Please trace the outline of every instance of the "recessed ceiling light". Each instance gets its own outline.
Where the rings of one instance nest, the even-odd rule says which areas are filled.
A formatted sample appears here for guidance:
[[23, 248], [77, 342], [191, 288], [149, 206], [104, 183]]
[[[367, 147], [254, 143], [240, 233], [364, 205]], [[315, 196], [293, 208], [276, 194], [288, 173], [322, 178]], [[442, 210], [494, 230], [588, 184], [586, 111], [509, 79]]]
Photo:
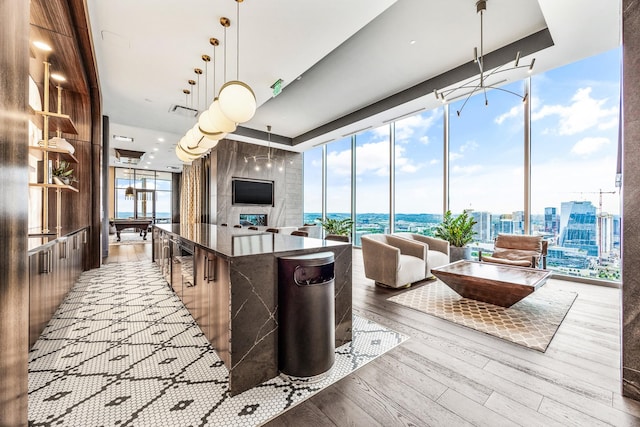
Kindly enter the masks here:
[[33, 44], [35, 47], [43, 51], [47, 51], [48, 52], [52, 51], [52, 50], [51, 46], [44, 42], [40, 41], [34, 41]]
[[157, 139], [159, 142], [163, 142], [166, 140], [164, 138], [160, 137]]
[[60, 74], [56, 73], [52, 73], [51, 76], [51, 78], [57, 81], [66, 81], [66, 78]]
[[408, 43], [411, 45], [414, 45], [416, 42], [416, 40], [412, 40]]
[[153, 159], [156, 157], [153, 155], [149, 155], [149, 158]]
[[113, 139], [124, 142], [133, 142], [134, 140], [134, 138], [125, 136], [117, 135], [113, 135]]
[[152, 163], [148, 161], [146, 162], [148, 166], [149, 165]]
[[159, 148], [158, 147], [154, 147], [153, 150], [155, 151], [159, 151]]
[[149, 169], [149, 167], [148, 166], [144, 166], [145, 169]]

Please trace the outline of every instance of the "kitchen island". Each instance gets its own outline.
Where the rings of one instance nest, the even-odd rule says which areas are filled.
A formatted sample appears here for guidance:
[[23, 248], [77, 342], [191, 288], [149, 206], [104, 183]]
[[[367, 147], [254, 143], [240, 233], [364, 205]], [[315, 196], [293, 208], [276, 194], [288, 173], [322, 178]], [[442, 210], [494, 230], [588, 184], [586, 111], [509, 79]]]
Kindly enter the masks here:
[[153, 259], [161, 268], [166, 279], [190, 312], [229, 371], [230, 393], [236, 395], [278, 375], [278, 258], [332, 251], [335, 261], [335, 347], [352, 340], [352, 244], [238, 228], [201, 224], [187, 225], [179, 224], [153, 225]]

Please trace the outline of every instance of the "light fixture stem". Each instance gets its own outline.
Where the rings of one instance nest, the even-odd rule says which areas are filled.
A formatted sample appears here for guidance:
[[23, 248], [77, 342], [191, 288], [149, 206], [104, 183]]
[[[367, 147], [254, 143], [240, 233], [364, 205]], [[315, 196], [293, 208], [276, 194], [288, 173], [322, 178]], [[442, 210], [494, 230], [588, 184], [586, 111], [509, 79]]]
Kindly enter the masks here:
[[240, 29], [240, 23], [239, 14], [240, 2], [236, 0], [237, 8], [236, 20], [237, 22], [237, 53], [236, 76], [236, 80], [239, 80], [239, 60], [240, 40], [240, 35], [239, 37]]
[[224, 27], [224, 74], [224, 80], [226, 83], [227, 79], [226, 75], [227, 69], [227, 27]]
[[214, 69], [213, 74], [213, 92], [214, 96], [213, 96], [215, 99], [216, 85], [216, 68], [217, 64], [216, 55], [216, 47], [214, 44], [213, 51], [213, 65]]
[[[208, 99], [208, 61], [204, 61], [205, 63], [205, 98], [204, 103], [206, 108], [209, 97]], [[214, 51], [215, 53], [215, 48]], [[215, 63], [214, 66], [215, 68]]]
[[483, 14], [484, 10], [480, 10], [480, 34], [480, 56], [478, 62], [479, 60], [480, 72], [480, 87], [484, 87], [484, 68], [483, 63], [484, 59], [483, 40]]

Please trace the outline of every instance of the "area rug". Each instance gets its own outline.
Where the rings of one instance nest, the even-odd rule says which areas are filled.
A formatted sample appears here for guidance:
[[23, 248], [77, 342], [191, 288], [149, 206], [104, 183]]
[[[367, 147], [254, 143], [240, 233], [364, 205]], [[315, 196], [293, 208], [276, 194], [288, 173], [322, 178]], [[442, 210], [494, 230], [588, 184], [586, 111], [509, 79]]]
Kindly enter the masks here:
[[171, 290], [154, 263], [145, 262], [104, 264], [101, 268], [83, 273], [29, 353], [29, 398], [28, 413], [29, 425], [108, 426], [253, 426], [262, 424], [298, 404], [403, 342], [407, 337], [359, 316], [353, 317], [353, 341], [336, 349], [334, 366], [326, 379], [316, 383], [293, 383], [281, 377], [276, 377], [232, 398], [228, 392], [228, 371], [183, 304]]
[[388, 298], [388, 300], [411, 308], [467, 327], [544, 353], [577, 296], [576, 293], [556, 290], [543, 287], [514, 305], [507, 308], [462, 297], [438, 280], [433, 282]]

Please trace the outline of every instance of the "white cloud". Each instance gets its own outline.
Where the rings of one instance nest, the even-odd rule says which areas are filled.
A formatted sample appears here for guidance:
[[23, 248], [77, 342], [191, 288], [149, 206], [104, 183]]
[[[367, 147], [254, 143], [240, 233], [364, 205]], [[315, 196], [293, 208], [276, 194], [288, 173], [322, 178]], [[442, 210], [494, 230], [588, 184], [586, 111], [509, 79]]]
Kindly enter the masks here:
[[450, 162], [453, 162], [462, 158], [463, 156], [463, 155], [457, 152], [452, 152], [449, 154], [449, 158]]
[[523, 105], [521, 104], [513, 107], [508, 111], [507, 112], [502, 114], [495, 118], [495, 123], [500, 125], [501, 124], [506, 120], [510, 118], [523, 117]]
[[[436, 109], [426, 113], [418, 114], [396, 121], [395, 125], [396, 127], [396, 142], [403, 143], [411, 139], [416, 132], [423, 134], [427, 132], [435, 123], [439, 123], [442, 116], [442, 109]], [[429, 141], [427, 136], [420, 137], [420, 141], [427, 144]]]
[[469, 175], [478, 173], [483, 170], [483, 166], [479, 165], [459, 166], [458, 167], [457, 165], [452, 168], [452, 172], [459, 175]]
[[418, 140], [425, 145], [428, 145], [430, 142], [429, 136], [425, 135]]
[[598, 100], [591, 97], [592, 87], [585, 87], [578, 90], [571, 99], [571, 104], [567, 106], [559, 105], [544, 105], [538, 110], [532, 113], [532, 120], [536, 121], [548, 116], [559, 115], [558, 132], [561, 135], [572, 135], [603, 124], [609, 124], [612, 119], [618, 115], [618, 107], [604, 108], [607, 98]]
[[572, 148], [571, 151], [574, 154], [584, 156], [595, 153], [600, 150], [606, 145], [610, 144], [611, 142], [608, 138], [602, 137], [586, 137], [577, 142]]

